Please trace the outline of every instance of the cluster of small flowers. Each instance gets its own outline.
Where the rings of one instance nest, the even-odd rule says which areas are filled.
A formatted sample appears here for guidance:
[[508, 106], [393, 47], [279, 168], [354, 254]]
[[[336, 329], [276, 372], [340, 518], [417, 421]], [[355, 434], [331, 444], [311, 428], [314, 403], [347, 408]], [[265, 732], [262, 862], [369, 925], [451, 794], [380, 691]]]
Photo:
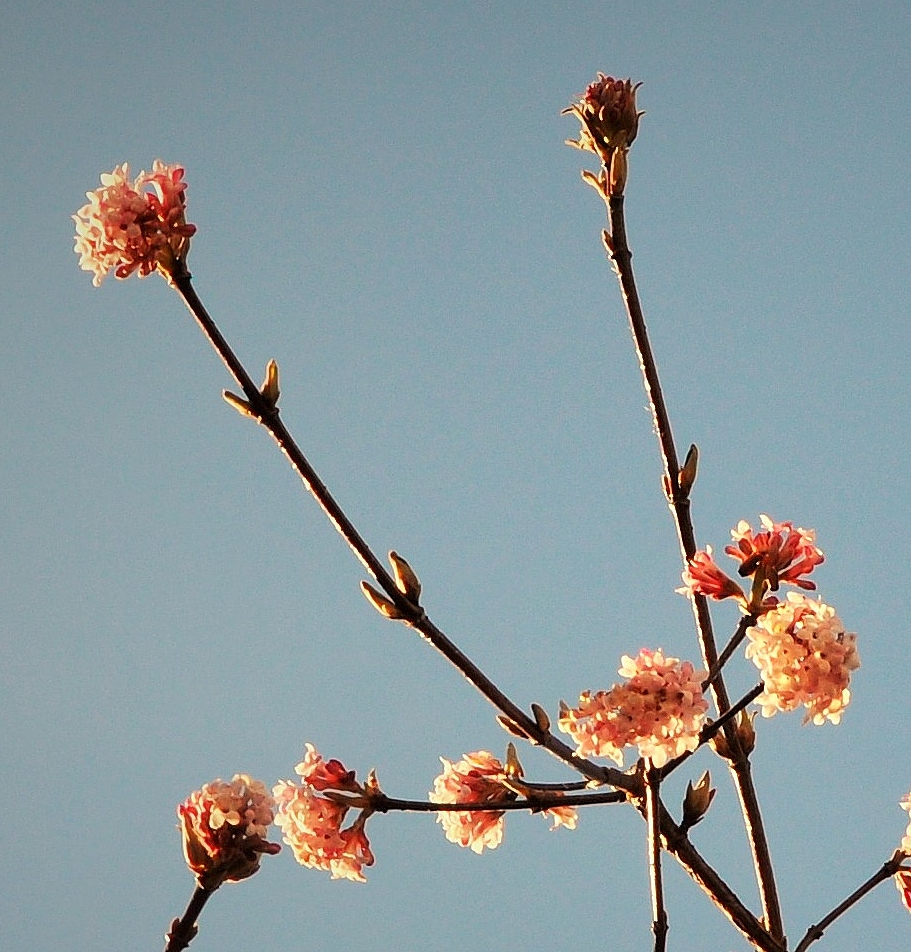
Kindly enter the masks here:
[[765, 599], [766, 591], [777, 591], [782, 582], [807, 590], [815, 590], [815, 583], [803, 577], [824, 561], [824, 554], [815, 544], [815, 532], [796, 526], [789, 522], [775, 523], [766, 515], [760, 515], [762, 530], [755, 533], [750, 525], [742, 519], [732, 531], [733, 544], [726, 547], [724, 552], [741, 563], [737, 573], [742, 577], [752, 577], [758, 583], [748, 597], [738, 583], [721, 570], [714, 560], [711, 546], [696, 553], [690, 560], [682, 575], [684, 587], [677, 591], [691, 597], [697, 594], [718, 600], [736, 598], [745, 612], [757, 613], [777, 604], [776, 598]]
[[[276, 805], [275, 823], [280, 827], [285, 843], [289, 845], [297, 862], [304, 866], [329, 872], [332, 878], [366, 882], [362, 867], [373, 865], [374, 858], [363, 827], [370, 812], [363, 809], [351, 827], [341, 829], [347, 813], [352, 806], [366, 806], [363, 787], [356, 782], [354, 772], [348, 770], [337, 760], [325, 761], [312, 744], [307, 744], [305, 759], [294, 768], [304, 782], [301, 787], [290, 781], [280, 781], [273, 789]], [[319, 792], [333, 791], [347, 795], [334, 798], [319, 796]]]
[[[433, 789], [428, 796], [431, 802], [440, 804], [471, 803], [481, 805], [494, 804], [516, 800], [516, 793], [503, 783], [508, 775], [503, 764], [487, 750], [465, 753], [460, 761], [453, 762], [441, 757], [443, 772], [435, 779]], [[480, 854], [484, 848], [494, 849], [501, 843], [504, 830], [504, 812], [495, 810], [475, 811], [453, 811], [439, 811], [437, 818], [449, 841]], [[576, 809], [571, 807], [552, 807], [541, 812], [554, 820], [553, 830], [562, 825], [574, 830], [577, 820]]]
[[607, 756], [622, 767], [624, 747], [636, 746], [641, 756], [650, 758], [654, 766], [662, 766], [670, 759], [696, 749], [708, 706], [700, 686], [706, 672], [694, 670], [692, 663], [666, 656], [659, 650], [642, 649], [635, 659], [624, 655], [619, 673], [629, 681], [615, 685], [609, 691], [585, 692], [580, 695], [578, 708], [572, 709], [562, 703], [558, 727], [573, 738], [580, 756]]
[[828, 720], [837, 725], [850, 699], [849, 682], [851, 672], [861, 666], [856, 647], [856, 634], [847, 632], [832, 607], [797, 593], [789, 593], [788, 599], [765, 612], [747, 632], [749, 642], [745, 653], [760, 670], [765, 690], [756, 699], [766, 718], [779, 711], [791, 711], [802, 705], [807, 708], [806, 720], [818, 725]]
[[281, 846], [265, 841], [267, 827], [274, 821], [274, 800], [262, 782], [255, 780], [244, 774], [238, 774], [229, 782], [218, 779], [206, 784], [178, 806], [184, 853], [188, 866], [196, 874], [199, 884], [213, 889], [223, 882], [245, 879], [257, 871], [262, 853], [276, 854]]
[[636, 106], [636, 91], [641, 84], [632, 84], [631, 80], [621, 80], [599, 73], [597, 80], [589, 85], [580, 100], [574, 103], [563, 112], [575, 115], [581, 121], [580, 141], [571, 143], [581, 149], [592, 152], [602, 157], [617, 149], [627, 149], [636, 138], [640, 114]]
[[186, 222], [184, 168], [154, 160], [152, 172], [142, 172], [132, 183], [129, 178], [129, 166], [125, 163], [100, 176], [101, 187], [86, 194], [89, 202], [72, 217], [76, 225], [75, 250], [80, 256], [80, 267], [93, 273], [93, 284], [98, 287], [111, 270], [119, 280], [136, 273], [143, 278], [157, 269], [170, 276], [177, 262], [185, 260], [196, 226]]

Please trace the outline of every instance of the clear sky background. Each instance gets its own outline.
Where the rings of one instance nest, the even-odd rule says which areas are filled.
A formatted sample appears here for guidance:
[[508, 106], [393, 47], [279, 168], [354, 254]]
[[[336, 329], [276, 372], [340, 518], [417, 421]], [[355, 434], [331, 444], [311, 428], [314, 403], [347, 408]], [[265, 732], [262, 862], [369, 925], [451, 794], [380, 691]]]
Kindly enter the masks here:
[[[244, 770], [269, 782], [291, 775], [307, 740], [363, 775], [373, 766], [389, 795], [424, 797], [444, 757], [507, 744], [489, 705], [408, 629], [381, 620], [357, 591], [363, 573], [265, 435], [220, 400], [230, 381], [176, 297], [159, 277], [93, 286], [73, 255], [71, 215], [115, 163], [148, 169], [154, 157], [186, 165], [194, 240], [189, 262], [201, 297], [256, 378], [270, 357], [282, 367], [282, 414], [328, 485], [378, 552], [396, 548], [420, 571], [429, 615], [517, 701], [548, 707], [613, 683], [621, 654], [647, 646], [696, 657], [673, 528], [660, 491], [658, 455], [615, 281], [599, 243], [604, 208], [578, 178], [587, 157], [562, 145], [577, 129], [560, 112], [600, 70], [644, 82], [626, 208], [642, 295], [680, 446], [698, 442], [703, 460], [693, 506], [699, 541], [722, 548], [734, 523], [762, 512], [816, 529], [827, 560], [814, 577], [858, 640], [863, 664], [842, 726], [802, 727], [800, 713], [762, 722], [754, 763], [792, 941], [867, 877], [896, 849], [907, 819], [896, 803], [911, 787], [907, 583], [909, 552], [908, 248], [911, 7], [906, 3], [352, 3], [5, 3], [0, 45], [2, 219], [0, 493], [0, 768], [8, 806], [0, 837], [0, 949], [153, 950], [192, 892], [175, 827], [175, 805], [206, 780]], [[481, 857], [447, 843], [431, 815], [374, 817], [367, 826], [378, 860], [363, 887], [297, 867], [287, 848], [251, 881], [222, 889], [205, 911], [193, 950], [604, 949], [635, 952], [651, 947], [643, 825], [631, 809], [589, 809], [575, 833], [550, 831], [541, 817], [510, 815], [503, 847]], [[756, 908], [734, 793], [721, 762], [704, 752], [668, 786], [675, 812], [686, 780], [709, 767], [720, 793], [693, 840]], [[818, 948], [907, 950], [911, 923], [888, 882], [832, 928]], [[672, 949], [743, 950], [745, 944], [671, 861], [667, 865]], [[556, 760], [528, 750], [525, 767], [536, 780], [570, 779]], [[741, 655], [730, 674], [731, 691], [746, 691], [758, 678]], [[715, 610], [719, 633], [732, 631], [736, 609]]]

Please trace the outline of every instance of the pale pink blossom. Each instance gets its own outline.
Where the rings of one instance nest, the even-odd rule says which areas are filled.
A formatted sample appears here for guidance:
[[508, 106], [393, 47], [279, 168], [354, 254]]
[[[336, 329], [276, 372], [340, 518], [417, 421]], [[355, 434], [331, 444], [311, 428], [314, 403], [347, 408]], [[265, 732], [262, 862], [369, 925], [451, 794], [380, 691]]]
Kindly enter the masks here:
[[[506, 779], [519, 780], [516, 772], [510, 773], [502, 763], [488, 751], [481, 750], [465, 754], [459, 761], [453, 762], [441, 757], [444, 770], [434, 781], [434, 787], [429, 796], [431, 802], [442, 804], [473, 804], [485, 805], [516, 801], [517, 792], [505, 784]], [[504, 831], [504, 811], [488, 810], [484, 811], [439, 811], [437, 818], [448, 840], [480, 854], [484, 848], [494, 849], [501, 843]], [[553, 820], [552, 830], [564, 825], [568, 829], [575, 829], [578, 814], [573, 806], [544, 808], [540, 813]]]
[[755, 625], [748, 629], [746, 654], [760, 670], [764, 689], [755, 701], [762, 706], [762, 716], [769, 717], [780, 711], [790, 711], [802, 706], [807, 708], [806, 720], [818, 725], [828, 720], [837, 724], [850, 700], [849, 684], [851, 672], [861, 666], [856, 647], [856, 634], [847, 632], [832, 607], [798, 593], [789, 593], [788, 598], [760, 616]]
[[225, 881], [237, 881], [253, 875], [259, 868], [262, 853], [276, 854], [281, 846], [266, 841], [267, 828], [273, 821], [274, 800], [262, 782], [255, 780], [244, 774], [238, 774], [229, 782], [218, 779], [204, 785], [177, 808], [186, 862], [201, 884], [213, 889]]
[[318, 795], [322, 792], [333, 791], [358, 795], [363, 794], [363, 787], [354, 780], [354, 771], [348, 771], [339, 760], [325, 761], [312, 745], [307, 744], [305, 759], [295, 768], [304, 781], [301, 787], [290, 781], [280, 781], [273, 789], [276, 805], [275, 823], [281, 829], [284, 842], [290, 847], [297, 862], [306, 867], [319, 869], [330, 873], [332, 878], [366, 882], [362, 867], [373, 865], [374, 860], [364, 828], [370, 810], [363, 810], [349, 827], [342, 829], [347, 813], [354, 805], [363, 806], [365, 801], [359, 796], [350, 797], [351, 803], [345, 803], [343, 795], [336, 799]]
[[[516, 799], [516, 794], [502, 783], [506, 776], [502, 763], [488, 751], [482, 750], [464, 754], [461, 760], [453, 762], [441, 757], [443, 772], [435, 780], [429, 799], [435, 803], [462, 803], [493, 804]], [[480, 854], [484, 848], [494, 849], [501, 843], [504, 829], [504, 812], [491, 810], [474, 812], [442, 811], [437, 814], [437, 820], [443, 827], [447, 840]]]
[[642, 649], [635, 659], [624, 655], [619, 673], [629, 680], [606, 691], [581, 693], [577, 709], [562, 705], [558, 727], [572, 737], [580, 756], [607, 756], [622, 767], [624, 747], [636, 746], [641, 757], [649, 757], [655, 766], [662, 766], [670, 759], [697, 748], [708, 705], [703, 696], [701, 684], [706, 672], [696, 670], [691, 663], [666, 656], [659, 650]]
[[142, 172], [132, 183], [129, 178], [129, 166], [125, 163], [101, 175], [101, 187], [86, 194], [89, 201], [72, 217], [76, 225], [75, 250], [80, 257], [80, 267], [93, 273], [93, 284], [98, 287], [111, 270], [119, 280], [136, 273], [143, 278], [157, 269], [170, 276], [178, 262], [185, 261], [189, 248], [189, 240], [197, 227], [186, 222], [184, 168], [154, 160], [152, 172]]
[[741, 520], [732, 532], [733, 544], [726, 547], [725, 552], [740, 562], [739, 574], [743, 577], [752, 577], [760, 568], [771, 590], [776, 591], [780, 583], [784, 582], [808, 590], [815, 590], [816, 584], [802, 577], [824, 561], [824, 554], [815, 544], [815, 531], [793, 526], [791, 522], [774, 523], [767, 515], [760, 515], [762, 530], [755, 533], [748, 523]]

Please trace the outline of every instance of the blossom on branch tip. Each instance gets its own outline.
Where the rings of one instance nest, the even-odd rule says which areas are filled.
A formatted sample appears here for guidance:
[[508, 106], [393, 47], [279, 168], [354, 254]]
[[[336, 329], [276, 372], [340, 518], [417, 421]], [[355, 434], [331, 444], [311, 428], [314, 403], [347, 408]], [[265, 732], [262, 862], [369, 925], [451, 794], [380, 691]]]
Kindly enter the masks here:
[[[273, 789], [276, 805], [275, 822], [298, 863], [306, 867], [328, 871], [332, 878], [366, 882], [362, 867], [373, 865], [374, 859], [364, 828], [371, 811], [365, 804], [363, 787], [356, 782], [354, 771], [348, 771], [339, 760], [325, 761], [313, 745], [307, 744], [305, 759], [294, 768], [305, 783], [301, 787], [290, 781], [280, 781]], [[356, 820], [347, 829], [342, 829], [348, 810], [355, 806], [363, 807]], [[328, 791], [342, 792], [335, 798], [318, 795]]]
[[265, 841], [267, 828], [273, 821], [274, 800], [262, 782], [255, 780], [244, 774], [237, 774], [230, 783], [219, 779], [206, 784], [177, 807], [186, 862], [200, 885], [210, 889], [216, 888], [223, 882], [245, 879], [257, 872], [262, 853], [273, 854], [280, 852], [280, 845]]
[[622, 684], [616, 684], [608, 691], [582, 692], [577, 709], [562, 705], [558, 725], [561, 731], [571, 735], [580, 756], [607, 756], [622, 767], [624, 747], [637, 746], [640, 756], [649, 758], [659, 768], [672, 758], [696, 749], [708, 706], [702, 692], [701, 683], [707, 673], [695, 669], [691, 663], [665, 656], [661, 650], [642, 649], [636, 659], [624, 655], [619, 673], [628, 680]]
[[779, 711], [791, 711], [802, 705], [808, 709], [803, 723], [823, 724], [827, 720], [837, 724], [850, 700], [849, 682], [851, 672], [860, 666], [855, 634], [847, 632], [832, 607], [798, 593], [789, 593], [786, 601], [778, 604], [759, 617], [756, 624], [747, 630], [748, 643], [745, 654], [760, 669], [764, 690], [756, 699], [765, 718]]
[[196, 226], [185, 222], [186, 183], [182, 181], [184, 170], [181, 166], [166, 164], [156, 158], [151, 172], [141, 172], [132, 183], [129, 178], [129, 165], [125, 163], [100, 176], [101, 187], [86, 194], [89, 201], [72, 217], [76, 225], [75, 250], [80, 257], [80, 267], [93, 273], [93, 284], [98, 287], [111, 270], [119, 280], [137, 272], [141, 278], [159, 269], [167, 278], [186, 260], [191, 236], [196, 232]]
[[617, 149], [628, 149], [636, 137], [641, 114], [636, 107], [636, 92], [641, 83], [633, 84], [630, 79], [622, 80], [611, 77], [599, 72], [596, 80], [588, 86], [582, 97], [564, 110], [564, 114], [574, 114], [582, 124], [579, 141], [571, 143], [581, 149], [592, 152], [602, 158]]
[[748, 523], [741, 520], [732, 532], [733, 544], [726, 547], [725, 552], [742, 563], [737, 572], [743, 577], [751, 577], [760, 570], [772, 591], [777, 591], [782, 581], [807, 590], [815, 590], [816, 584], [802, 577], [824, 561], [824, 554], [815, 544], [815, 531], [793, 526], [791, 522], [775, 523], [766, 515], [761, 515], [760, 519], [763, 529], [755, 533]]

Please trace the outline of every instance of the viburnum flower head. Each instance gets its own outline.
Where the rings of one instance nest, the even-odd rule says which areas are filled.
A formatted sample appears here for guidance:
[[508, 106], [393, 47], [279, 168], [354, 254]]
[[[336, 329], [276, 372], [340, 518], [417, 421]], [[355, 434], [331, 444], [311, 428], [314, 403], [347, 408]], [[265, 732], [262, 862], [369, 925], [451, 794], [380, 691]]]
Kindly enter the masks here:
[[594, 153], [607, 162], [616, 149], [627, 150], [636, 137], [640, 115], [636, 107], [636, 92], [641, 83], [633, 84], [630, 79], [622, 80], [611, 77], [599, 72], [595, 81], [589, 85], [581, 98], [569, 106], [564, 112], [573, 114], [581, 121], [580, 141], [574, 143], [577, 147]]
[[558, 727], [573, 738], [580, 756], [603, 756], [611, 758], [622, 767], [625, 747], [636, 746], [641, 757], [649, 757], [655, 766], [662, 766], [670, 759], [697, 748], [708, 705], [702, 694], [701, 682], [707, 673], [693, 668], [692, 663], [665, 656], [661, 650], [642, 649], [636, 658], [623, 656], [619, 674], [629, 680], [606, 691], [581, 693], [577, 709], [562, 704]]
[[273, 854], [280, 852], [281, 846], [266, 841], [267, 828], [273, 821], [274, 801], [263, 783], [244, 774], [238, 774], [229, 782], [218, 779], [206, 784], [178, 806], [185, 858], [200, 885], [212, 889], [227, 881], [238, 881], [249, 877], [257, 871], [262, 853]]
[[725, 548], [725, 552], [740, 563], [738, 570], [740, 577], [754, 577], [753, 590], [748, 597], [737, 582], [724, 573], [714, 560], [712, 549], [708, 546], [691, 557], [682, 575], [684, 586], [676, 591], [691, 597], [696, 594], [719, 600], [734, 597], [745, 612], [759, 613], [777, 604], [778, 599], [773, 596], [765, 598], [767, 591], [777, 591], [782, 582], [807, 590], [815, 590], [815, 583], [803, 577], [824, 561], [824, 555], [816, 545], [814, 531], [792, 526], [791, 522], [774, 523], [767, 515], [760, 515], [762, 529], [756, 533], [746, 521], [741, 520], [732, 532], [733, 543]]
[[[280, 781], [273, 789], [276, 805], [276, 823], [282, 831], [284, 842], [289, 845], [297, 862], [304, 866], [329, 872], [332, 878], [366, 882], [362, 867], [373, 865], [374, 859], [364, 828], [370, 811], [366, 804], [364, 787], [355, 780], [355, 773], [346, 769], [339, 760], [325, 761], [313, 745], [307, 743], [305, 759], [294, 768], [304, 782], [301, 787], [290, 781]], [[355, 821], [345, 829], [341, 829], [348, 812], [354, 806], [364, 807]], [[337, 798], [318, 795], [326, 791], [339, 792]]]
[[742, 563], [737, 572], [743, 577], [751, 577], [761, 568], [771, 590], [776, 591], [782, 581], [806, 590], [815, 590], [816, 584], [802, 577], [824, 561], [824, 554], [815, 544], [815, 531], [793, 526], [791, 522], [774, 523], [767, 515], [760, 515], [762, 530], [755, 533], [748, 523], [741, 520], [732, 532], [733, 544], [726, 547], [725, 552]]
[[[435, 780], [428, 799], [437, 804], [455, 803], [494, 804], [513, 801], [517, 798], [516, 792], [503, 783], [509, 776], [502, 762], [485, 749], [465, 754], [456, 762], [440, 757], [444, 770]], [[486, 848], [494, 849], [502, 842], [505, 812], [496, 810], [476, 811], [438, 811], [437, 820], [442, 826], [447, 840], [463, 847], [467, 847], [479, 854]], [[562, 825], [574, 830], [577, 820], [576, 810], [571, 807], [552, 807], [541, 812], [554, 820], [553, 830]]]
[[828, 721], [837, 724], [850, 700], [849, 684], [851, 672], [860, 666], [855, 634], [847, 632], [832, 607], [799, 593], [789, 593], [786, 601], [778, 604], [759, 617], [756, 624], [747, 630], [748, 643], [745, 654], [760, 669], [764, 690], [755, 701], [762, 706], [762, 716], [769, 717], [780, 711], [790, 711], [802, 706], [808, 708], [805, 721], [820, 725]]
[[168, 278], [187, 258], [190, 237], [196, 232], [196, 226], [186, 222], [184, 169], [178, 165], [169, 165], [156, 158], [151, 172], [141, 172], [132, 183], [129, 177], [129, 166], [125, 163], [101, 175], [101, 187], [87, 194], [88, 202], [72, 217], [76, 225], [75, 250], [80, 257], [80, 267], [93, 273], [93, 284], [98, 287], [111, 270], [119, 280], [137, 272], [141, 278], [159, 269]]

